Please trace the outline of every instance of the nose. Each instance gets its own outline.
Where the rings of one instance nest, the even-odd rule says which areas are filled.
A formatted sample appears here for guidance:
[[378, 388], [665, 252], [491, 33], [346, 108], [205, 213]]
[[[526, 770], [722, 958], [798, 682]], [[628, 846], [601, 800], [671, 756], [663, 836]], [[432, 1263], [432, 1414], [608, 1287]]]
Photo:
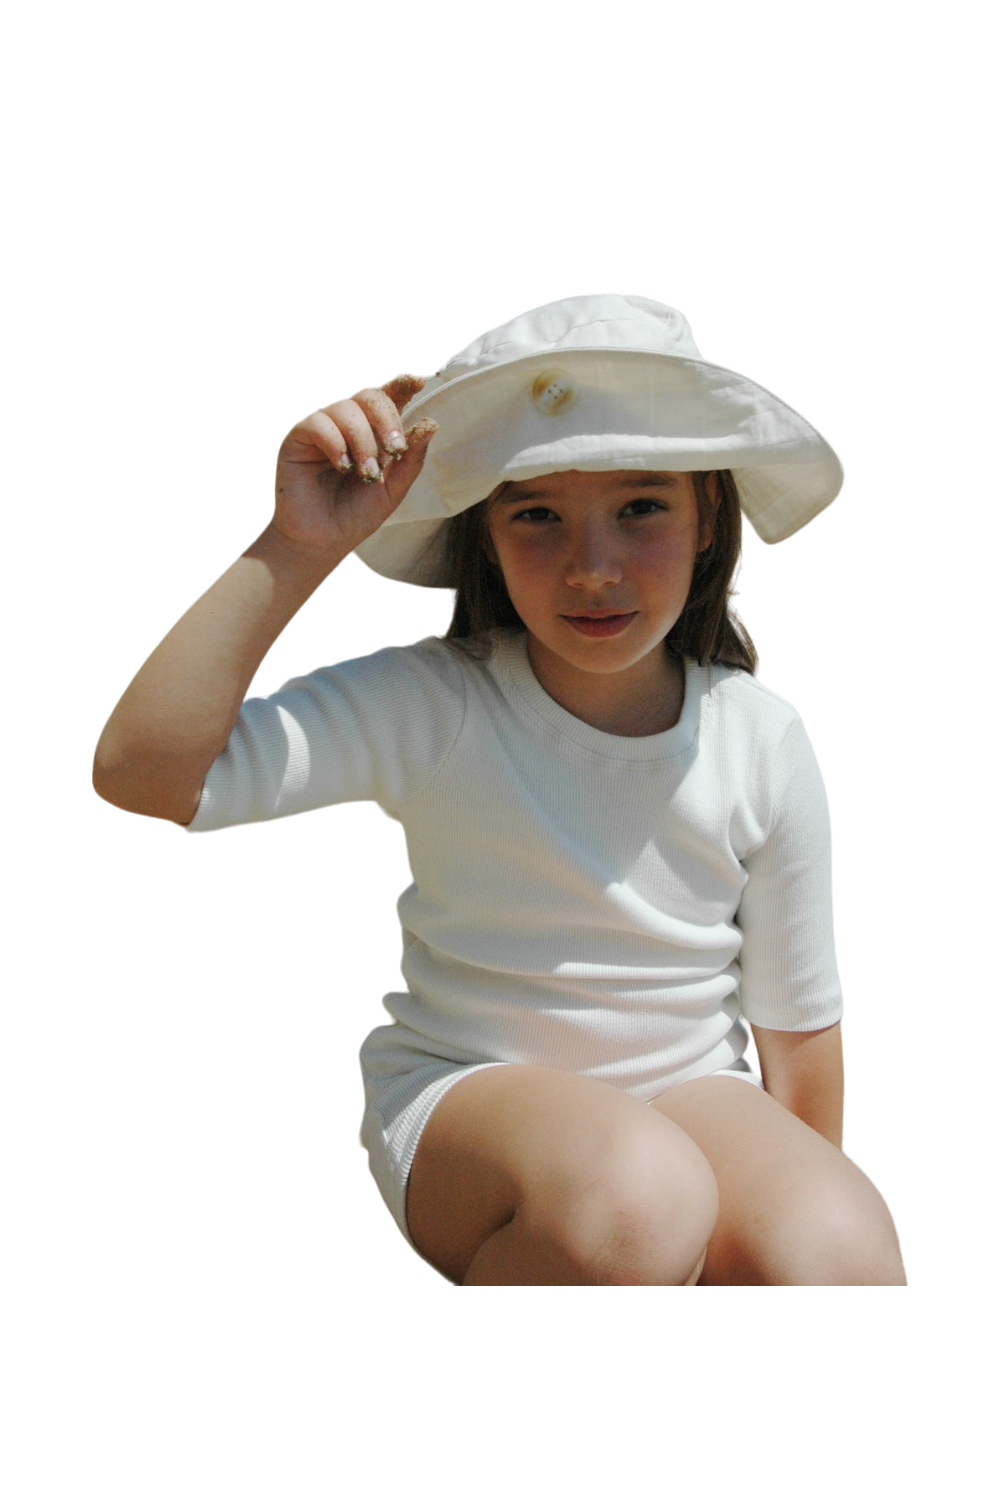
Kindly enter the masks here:
[[604, 528], [595, 525], [582, 528], [575, 532], [571, 541], [566, 572], [567, 583], [571, 586], [590, 589], [599, 589], [619, 582], [622, 577], [622, 567], [612, 540]]

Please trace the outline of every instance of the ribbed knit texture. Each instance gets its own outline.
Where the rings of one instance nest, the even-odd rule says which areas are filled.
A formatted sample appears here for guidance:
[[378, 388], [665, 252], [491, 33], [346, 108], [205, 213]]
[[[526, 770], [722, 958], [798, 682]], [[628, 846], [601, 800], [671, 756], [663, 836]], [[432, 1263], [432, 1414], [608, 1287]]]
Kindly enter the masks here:
[[191, 831], [198, 832], [346, 801], [372, 799], [404, 825], [414, 882], [399, 899], [406, 993], [389, 993], [384, 1006], [428, 1056], [468, 1064], [499, 1060], [545, 1064], [599, 1077], [647, 1099], [668, 1086], [740, 1060], [748, 1038], [739, 1016], [770, 1029], [807, 1030], [835, 1023], [842, 1012], [832, 936], [828, 815], [822, 781], [802, 723], [793, 708], [744, 672], [685, 660], [685, 699], [679, 724], [660, 735], [636, 738], [609, 735], [576, 719], [544, 693], [528, 663], [523, 634], [499, 633], [497, 654], [481, 663], [432, 637], [410, 648], [393, 648], [294, 680], [275, 696], [246, 702], [227, 747], [210, 771]]

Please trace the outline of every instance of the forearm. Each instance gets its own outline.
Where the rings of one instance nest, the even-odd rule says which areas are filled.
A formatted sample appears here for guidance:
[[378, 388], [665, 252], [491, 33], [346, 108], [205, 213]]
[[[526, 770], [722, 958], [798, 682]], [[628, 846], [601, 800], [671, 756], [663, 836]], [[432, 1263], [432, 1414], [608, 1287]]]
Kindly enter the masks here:
[[226, 744], [251, 681], [266, 652], [297, 611], [340, 560], [338, 556], [302, 549], [269, 527], [176, 624], [139, 670], [114, 710], [99, 740], [94, 763], [94, 787], [102, 797], [126, 810], [187, 823], [193, 818], [207, 770]]
[[765, 1088], [772, 1097], [838, 1148], [842, 1148], [844, 1087], [844, 1072], [841, 1030], [839, 1024], [823, 1030], [797, 1033], [753, 1028]]
[[770, 1094], [797, 1117], [838, 1148], [842, 1148], [843, 1132], [843, 1091], [831, 1091], [827, 1081], [817, 1082], [807, 1077], [778, 1085], [764, 1083]]

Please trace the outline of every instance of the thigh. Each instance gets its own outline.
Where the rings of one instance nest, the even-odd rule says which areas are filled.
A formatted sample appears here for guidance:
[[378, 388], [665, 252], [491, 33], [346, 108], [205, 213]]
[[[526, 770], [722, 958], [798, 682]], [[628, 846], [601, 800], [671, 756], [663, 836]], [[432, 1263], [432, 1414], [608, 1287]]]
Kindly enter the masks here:
[[700, 1282], [704, 1284], [905, 1284], [897, 1237], [888, 1209], [874, 1185], [848, 1157], [762, 1090], [730, 1078], [706, 1077], [667, 1090], [650, 1105], [681, 1127], [699, 1145], [713, 1169], [719, 1191], [720, 1209]]
[[710, 1170], [700, 1150], [681, 1129], [643, 1103], [607, 1083], [547, 1067], [506, 1064], [461, 1078], [434, 1108], [417, 1146], [407, 1186], [406, 1215], [410, 1237], [420, 1253], [451, 1280], [460, 1282], [479, 1248], [526, 1207], [542, 1207], [556, 1217], [561, 1207], [592, 1191], [599, 1202], [604, 1181], [612, 1181], [630, 1207], [646, 1196], [669, 1202], [672, 1190], [710, 1190], [701, 1200], [712, 1203], [699, 1249], [704, 1249], [718, 1204]]

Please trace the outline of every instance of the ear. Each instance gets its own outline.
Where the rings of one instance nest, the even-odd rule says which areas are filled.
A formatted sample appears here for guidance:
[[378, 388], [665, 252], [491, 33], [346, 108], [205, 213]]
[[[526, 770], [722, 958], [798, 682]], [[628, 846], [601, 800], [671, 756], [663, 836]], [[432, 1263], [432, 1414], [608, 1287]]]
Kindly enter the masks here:
[[710, 471], [705, 474], [705, 488], [710, 504], [709, 515], [703, 518], [700, 524], [698, 553], [703, 553], [710, 549], [714, 540], [714, 531], [715, 521], [721, 501], [721, 490], [717, 471]]

